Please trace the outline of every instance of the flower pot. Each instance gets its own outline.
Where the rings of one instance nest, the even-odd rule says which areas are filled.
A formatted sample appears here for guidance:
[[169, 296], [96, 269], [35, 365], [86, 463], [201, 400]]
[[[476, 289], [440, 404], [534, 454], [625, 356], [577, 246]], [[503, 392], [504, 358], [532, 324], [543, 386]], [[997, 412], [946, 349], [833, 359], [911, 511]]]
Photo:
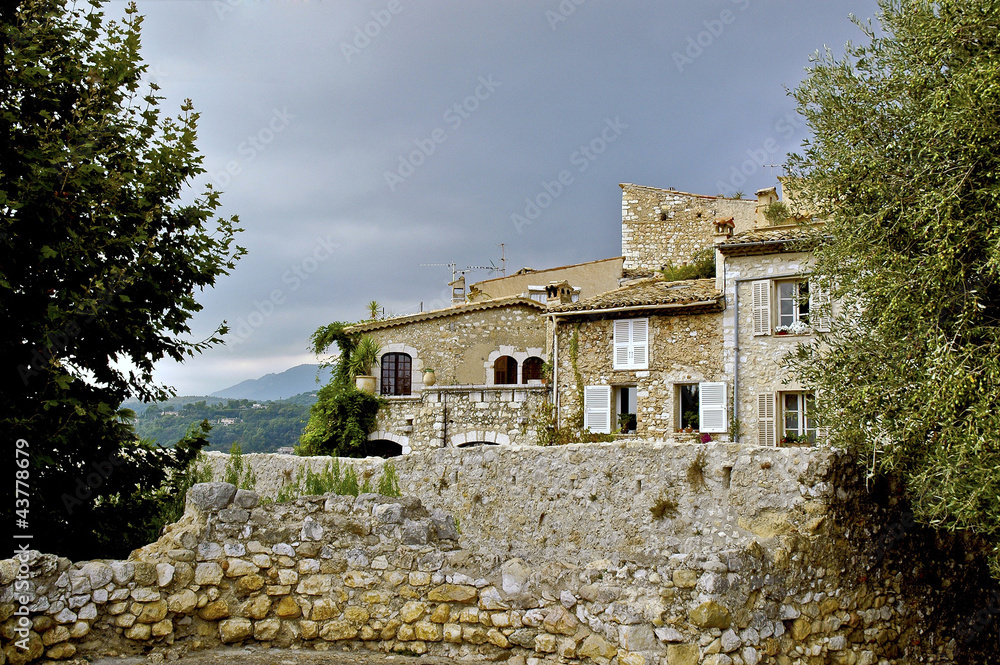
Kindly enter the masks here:
[[355, 378], [357, 389], [371, 394], [375, 394], [376, 383], [376, 379], [374, 376], [366, 375], [357, 375]]
[[428, 387], [433, 386], [436, 382], [436, 377], [435, 372], [431, 371], [429, 372], [424, 372], [422, 378], [424, 386]]

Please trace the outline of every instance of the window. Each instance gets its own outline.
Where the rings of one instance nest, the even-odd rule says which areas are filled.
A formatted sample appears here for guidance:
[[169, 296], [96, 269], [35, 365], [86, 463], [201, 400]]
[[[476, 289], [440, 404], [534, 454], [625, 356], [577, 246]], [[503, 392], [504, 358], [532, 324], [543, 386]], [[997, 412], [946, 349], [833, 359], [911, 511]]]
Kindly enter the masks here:
[[619, 386], [615, 388], [616, 414], [617, 422], [613, 424], [623, 433], [635, 432], [637, 425], [637, 386]]
[[529, 357], [522, 363], [522, 382], [527, 383], [530, 381], [542, 381], [542, 374], [543, 362], [541, 358], [535, 357]]
[[723, 433], [728, 431], [728, 408], [726, 384], [721, 382], [704, 382], [696, 384], [677, 384], [675, 392], [675, 421], [679, 429], [692, 429], [707, 433]]
[[814, 443], [817, 436], [817, 430], [811, 414], [814, 409], [814, 394], [810, 392], [783, 392], [773, 395], [768, 393], [758, 394], [758, 445], [773, 446], [777, 444]]
[[513, 357], [507, 356], [501, 356], [494, 362], [494, 384], [498, 385], [509, 384], [517, 384], [517, 362]]
[[803, 280], [777, 281], [776, 288], [778, 305], [777, 320], [778, 326], [787, 329], [798, 323], [809, 324], [809, 288], [808, 281]]
[[530, 299], [543, 304], [547, 303], [547, 294], [544, 286], [529, 286], [528, 295]]
[[782, 443], [790, 443], [805, 442], [814, 443], [816, 439], [816, 429], [811, 413], [814, 409], [814, 397], [812, 393], [798, 392], [780, 393], [782, 414], [783, 434]]
[[[772, 334], [772, 324], [776, 334], [800, 334], [810, 332], [814, 329], [823, 332], [830, 330], [831, 315], [828, 293], [819, 283], [804, 279], [786, 279], [784, 280], [760, 280], [752, 282], [751, 289], [752, 300], [753, 334], [756, 336]], [[772, 301], [775, 307], [772, 312]]]
[[611, 406], [612, 390], [610, 386], [584, 386], [584, 428], [596, 433], [611, 433]]
[[677, 386], [677, 393], [675, 401], [677, 405], [676, 421], [678, 429], [685, 429], [689, 427], [695, 430], [699, 429], [699, 384], [683, 384]]
[[411, 371], [412, 361], [410, 355], [403, 353], [387, 353], [382, 356], [380, 363], [381, 369], [381, 379], [380, 394], [385, 395], [411, 395]]
[[638, 319], [617, 320], [613, 322], [614, 351], [613, 362], [613, 369], [648, 369], [648, 318]]

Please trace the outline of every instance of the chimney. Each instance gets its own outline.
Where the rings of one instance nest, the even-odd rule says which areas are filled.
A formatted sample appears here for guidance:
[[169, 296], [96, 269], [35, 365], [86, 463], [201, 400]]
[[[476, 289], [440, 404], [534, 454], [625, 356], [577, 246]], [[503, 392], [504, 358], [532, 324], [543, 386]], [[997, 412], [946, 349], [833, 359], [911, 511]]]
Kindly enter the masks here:
[[452, 305], [454, 306], [464, 304], [466, 300], [466, 287], [465, 276], [463, 275], [448, 285], [452, 287]]
[[551, 306], [555, 305], [564, 304], [572, 302], [572, 296], [573, 290], [570, 284], [565, 281], [560, 282], [552, 282], [546, 286], [547, 306]]
[[715, 220], [715, 226], [714, 243], [717, 244], [722, 242], [733, 235], [735, 227], [734, 217], [730, 217], [725, 219], [719, 218]]

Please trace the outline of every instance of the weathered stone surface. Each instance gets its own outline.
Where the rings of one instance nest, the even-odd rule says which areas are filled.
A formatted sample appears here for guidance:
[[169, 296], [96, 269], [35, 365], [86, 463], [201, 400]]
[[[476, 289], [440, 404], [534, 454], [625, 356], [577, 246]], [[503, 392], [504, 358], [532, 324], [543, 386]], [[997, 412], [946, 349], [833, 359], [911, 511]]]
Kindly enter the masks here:
[[167, 602], [161, 599], [154, 602], [144, 604], [140, 612], [137, 617], [137, 621], [144, 623], [155, 623], [164, 619], [168, 610], [168, 606]]
[[217, 585], [222, 581], [224, 574], [223, 570], [220, 564], [215, 562], [198, 563], [195, 569], [194, 582], [199, 585]]
[[404, 604], [400, 610], [400, 619], [406, 623], [413, 623], [420, 619], [426, 612], [428, 608], [426, 603], [411, 601]]
[[281, 620], [276, 618], [258, 620], [254, 625], [253, 635], [255, 640], [264, 641], [270, 641], [276, 639], [281, 627]]
[[595, 633], [588, 635], [579, 648], [577, 652], [580, 656], [593, 659], [603, 658], [610, 659], [617, 655], [617, 649], [613, 646], [602, 636]]
[[60, 643], [45, 651], [45, 656], [54, 660], [62, 660], [70, 658], [76, 654], [77, 650], [76, 646], [70, 643]]
[[697, 644], [672, 644], [667, 646], [667, 661], [668, 665], [698, 665], [700, 658], [700, 651]]
[[443, 641], [455, 644], [460, 644], [462, 641], [462, 626], [459, 624], [445, 624], [443, 627]]
[[527, 590], [528, 580], [530, 572], [523, 560], [519, 558], [506, 561], [501, 568], [502, 583], [501, 587], [505, 593], [512, 594], [518, 594]]
[[244, 489], [238, 489], [234, 494], [232, 502], [235, 506], [248, 510], [255, 508], [260, 502], [260, 497], [256, 492]]
[[713, 601], [707, 601], [689, 612], [689, 619], [695, 625], [701, 628], [715, 628], [724, 629], [729, 627], [731, 623], [731, 617], [729, 609]]
[[197, 601], [197, 597], [195, 593], [189, 589], [185, 589], [168, 597], [167, 602], [168, 610], [180, 614], [187, 614], [196, 608]]
[[42, 634], [41, 637], [43, 645], [48, 646], [69, 640], [71, 636], [69, 629], [62, 625], [57, 625]]
[[172, 564], [166, 563], [160, 563], [156, 565], [157, 577], [157, 582], [158, 586], [163, 587], [168, 586], [173, 580], [175, 568]]
[[470, 586], [450, 584], [445, 584], [432, 589], [428, 593], [428, 600], [436, 602], [453, 602], [465, 604], [471, 603], [475, 601], [478, 595], [478, 591], [474, 586]]
[[172, 620], [168, 619], [164, 619], [151, 625], [151, 633], [153, 637], [163, 637], [173, 633], [174, 629]]
[[416, 622], [413, 626], [416, 639], [425, 641], [436, 642], [442, 641], [443, 637], [442, 625], [429, 622]]
[[152, 635], [152, 629], [150, 624], [140, 623], [135, 623], [125, 630], [124, 633], [125, 637], [132, 640], [143, 641], [150, 639]]
[[317, 574], [304, 577], [298, 584], [296, 588], [297, 593], [308, 595], [325, 595], [331, 591], [333, 584], [333, 580], [332, 575]]
[[370, 614], [366, 609], [356, 606], [350, 606], [345, 608], [343, 614], [345, 620], [357, 624], [363, 624], [368, 621]]
[[543, 653], [555, 653], [557, 646], [557, 638], [553, 635], [546, 633], [541, 633], [535, 637], [534, 644], [534, 650]]
[[241, 608], [241, 614], [251, 619], [258, 620], [265, 618], [270, 610], [271, 604], [271, 598], [265, 595], [257, 595], [245, 602]]
[[672, 581], [675, 586], [681, 588], [693, 588], [697, 583], [701, 574], [696, 571], [688, 569], [679, 569], [672, 572]]
[[110, 565], [100, 562], [91, 562], [86, 564], [81, 568], [81, 572], [86, 575], [90, 583], [91, 589], [97, 589], [105, 586], [111, 582], [113, 578], [113, 571]]
[[284, 619], [289, 619], [299, 617], [301, 614], [301, 608], [292, 596], [284, 596], [279, 602], [275, 610], [276, 615]]
[[219, 599], [209, 603], [199, 610], [198, 615], [203, 619], [211, 621], [225, 618], [230, 616], [230, 608], [228, 602], [224, 599]]
[[570, 613], [561, 605], [557, 605], [552, 608], [545, 617], [543, 623], [543, 627], [550, 633], [568, 635], [573, 635], [576, 631], [579, 623], [576, 617]]
[[628, 651], [652, 651], [660, 649], [661, 645], [654, 634], [652, 626], [648, 624], [636, 624], [634, 625], [625, 625], [619, 626], [619, 645]]
[[359, 631], [358, 627], [350, 622], [341, 620], [333, 620], [323, 624], [319, 631], [319, 635], [323, 640], [330, 641], [348, 640], [357, 637]]
[[243, 618], [232, 618], [230, 619], [225, 619], [219, 622], [219, 634], [220, 640], [224, 643], [232, 643], [239, 642], [248, 638], [253, 634], [253, 626], [250, 620]]
[[227, 483], [211, 482], [213, 483], [199, 483], [189, 489], [186, 498], [187, 504], [192, 505], [203, 511], [216, 511], [224, 508], [230, 504], [236, 493], [236, 487]]

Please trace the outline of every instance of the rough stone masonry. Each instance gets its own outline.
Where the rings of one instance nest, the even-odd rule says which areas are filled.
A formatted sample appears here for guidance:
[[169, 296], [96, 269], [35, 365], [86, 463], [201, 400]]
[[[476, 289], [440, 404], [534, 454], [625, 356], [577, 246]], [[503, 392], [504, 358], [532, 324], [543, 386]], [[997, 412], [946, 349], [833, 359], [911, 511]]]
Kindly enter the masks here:
[[[879, 522], [894, 518], [869, 504], [859, 472], [832, 451], [682, 443], [639, 446], [612, 445], [435, 451], [394, 459], [406, 497], [307, 496], [284, 504], [261, 503], [261, 495], [223, 483], [198, 484], [188, 494], [185, 515], [156, 542], [134, 552], [127, 561], [75, 562], [40, 552], [0, 562], [0, 664], [152, 652], [168, 657], [222, 644], [361, 650], [504, 659], [518, 665], [581, 662], [603, 665], [948, 663], [990, 662], [989, 645], [960, 621], [984, 595], [973, 564], [960, 559], [949, 569], [933, 557], [943, 544], [911, 543], [917, 531], [882, 539]], [[33, 598], [23, 618], [12, 584], [21, 571], [32, 581]], [[261, 478], [269, 465], [287, 465], [286, 456], [247, 456]], [[938, 577], [920, 588], [913, 571], [927, 564]], [[374, 471], [375, 461], [359, 462], [361, 473]]]

